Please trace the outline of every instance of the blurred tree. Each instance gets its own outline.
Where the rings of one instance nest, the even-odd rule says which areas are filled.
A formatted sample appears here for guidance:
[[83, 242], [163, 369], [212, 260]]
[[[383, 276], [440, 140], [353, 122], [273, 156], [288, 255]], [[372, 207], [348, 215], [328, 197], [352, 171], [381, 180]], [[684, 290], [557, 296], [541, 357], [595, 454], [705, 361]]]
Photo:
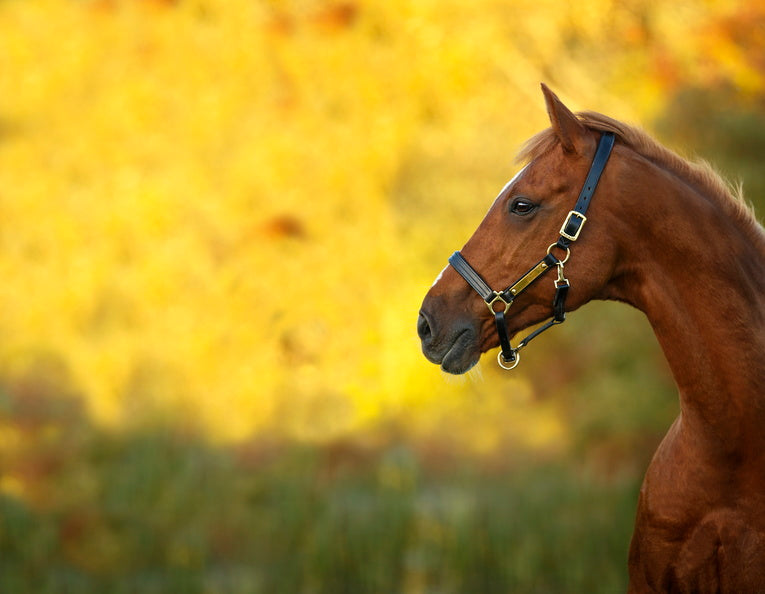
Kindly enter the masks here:
[[745, 199], [753, 204], [761, 218], [765, 209], [765, 169], [762, 164], [765, 153], [765, 93], [753, 95], [742, 92], [728, 83], [713, 86], [681, 88], [670, 98], [665, 111], [656, 122], [657, 129], [670, 145], [680, 146], [709, 161], [721, 170], [726, 177], [734, 183], [742, 182]]

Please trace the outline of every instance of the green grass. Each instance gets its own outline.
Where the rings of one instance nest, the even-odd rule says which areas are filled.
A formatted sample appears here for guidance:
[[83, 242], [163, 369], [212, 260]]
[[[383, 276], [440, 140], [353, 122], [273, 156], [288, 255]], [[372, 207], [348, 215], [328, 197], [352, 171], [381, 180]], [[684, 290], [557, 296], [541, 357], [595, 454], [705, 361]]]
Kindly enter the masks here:
[[377, 450], [296, 447], [217, 449], [192, 438], [175, 437], [159, 430], [116, 437], [93, 433], [79, 444], [75, 459], [55, 470], [46, 487], [71, 495], [36, 508], [8, 495], [0, 496], [0, 592], [71, 593], [310, 593], [615, 592], [626, 586], [626, 555], [638, 485], [634, 478], [601, 480], [574, 464], [555, 463], [490, 471], [465, 458], [447, 472], [431, 471], [421, 455], [404, 444]]

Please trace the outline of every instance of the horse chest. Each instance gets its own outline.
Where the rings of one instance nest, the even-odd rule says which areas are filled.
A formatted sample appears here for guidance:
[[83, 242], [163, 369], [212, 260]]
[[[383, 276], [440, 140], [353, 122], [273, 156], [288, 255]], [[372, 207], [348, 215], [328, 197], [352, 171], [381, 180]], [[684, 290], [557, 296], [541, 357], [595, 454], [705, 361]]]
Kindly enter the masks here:
[[657, 451], [646, 475], [641, 491], [630, 554], [631, 592], [677, 591], [682, 592], [748, 592], [765, 583], [765, 519], [759, 511], [763, 508], [758, 490], [753, 493], [747, 477], [754, 476], [745, 468], [732, 466], [722, 469], [718, 462], [706, 460], [702, 449], [695, 448], [682, 429], [682, 420], [678, 417]]

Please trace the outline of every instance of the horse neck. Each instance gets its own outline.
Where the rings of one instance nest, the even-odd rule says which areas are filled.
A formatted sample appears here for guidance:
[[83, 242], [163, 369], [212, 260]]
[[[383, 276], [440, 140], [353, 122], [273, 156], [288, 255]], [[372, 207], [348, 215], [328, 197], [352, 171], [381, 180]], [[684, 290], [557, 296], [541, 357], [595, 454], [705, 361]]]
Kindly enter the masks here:
[[763, 445], [762, 428], [765, 424], [765, 297], [765, 235], [759, 227], [731, 214], [731, 205], [724, 206], [721, 200], [729, 200], [691, 186], [656, 166], [643, 163], [624, 191], [619, 193], [618, 201], [632, 210], [620, 214], [622, 236], [618, 241], [623, 258], [611, 287], [610, 297], [630, 302], [646, 314], [668, 361], [679, 390], [683, 424], [721, 443], [724, 448], [736, 450], [753, 440]]

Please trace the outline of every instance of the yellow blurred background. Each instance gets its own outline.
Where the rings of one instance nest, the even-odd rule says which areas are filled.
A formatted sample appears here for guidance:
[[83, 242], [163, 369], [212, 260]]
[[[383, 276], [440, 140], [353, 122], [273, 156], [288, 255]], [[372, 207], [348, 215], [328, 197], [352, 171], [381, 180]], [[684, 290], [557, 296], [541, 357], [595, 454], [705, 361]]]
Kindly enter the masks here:
[[[633, 454], [642, 464], [674, 412], [672, 384], [646, 323], [635, 313], [602, 304], [586, 307], [577, 321], [540, 340], [515, 374], [499, 373], [491, 357], [468, 379], [449, 379], [421, 356], [414, 325], [420, 301], [449, 254], [468, 238], [498, 190], [515, 173], [514, 153], [525, 138], [548, 125], [538, 84], [544, 80], [574, 109], [593, 109], [644, 126], [674, 147], [715, 160], [727, 175], [743, 179], [748, 200], [764, 185], [761, 174], [728, 149], [738, 133], [752, 158], [762, 146], [765, 99], [765, 10], [754, 2], [723, 0], [458, 1], [180, 0], [2, 0], [0, 9], [0, 493], [33, 510], [68, 510], [93, 481], [76, 471], [90, 446], [76, 442], [78, 434], [124, 436], [152, 430], [234, 451], [269, 449], [262, 444], [285, 443], [322, 447], [345, 442], [372, 449], [401, 441], [441, 459], [445, 450], [484, 461], [533, 454], [544, 457], [577, 450], [581, 428], [590, 436], [637, 426], [648, 438], [606, 440], [593, 450], [612, 471]], [[107, 537], [63, 557], [88, 571]], [[650, 410], [624, 408], [639, 392], [641, 388], [659, 395]], [[577, 410], [588, 405], [608, 412], [577, 424]], [[61, 464], [80, 478], [56, 490]], [[581, 400], [557, 399], [571, 388], [582, 393]]]

